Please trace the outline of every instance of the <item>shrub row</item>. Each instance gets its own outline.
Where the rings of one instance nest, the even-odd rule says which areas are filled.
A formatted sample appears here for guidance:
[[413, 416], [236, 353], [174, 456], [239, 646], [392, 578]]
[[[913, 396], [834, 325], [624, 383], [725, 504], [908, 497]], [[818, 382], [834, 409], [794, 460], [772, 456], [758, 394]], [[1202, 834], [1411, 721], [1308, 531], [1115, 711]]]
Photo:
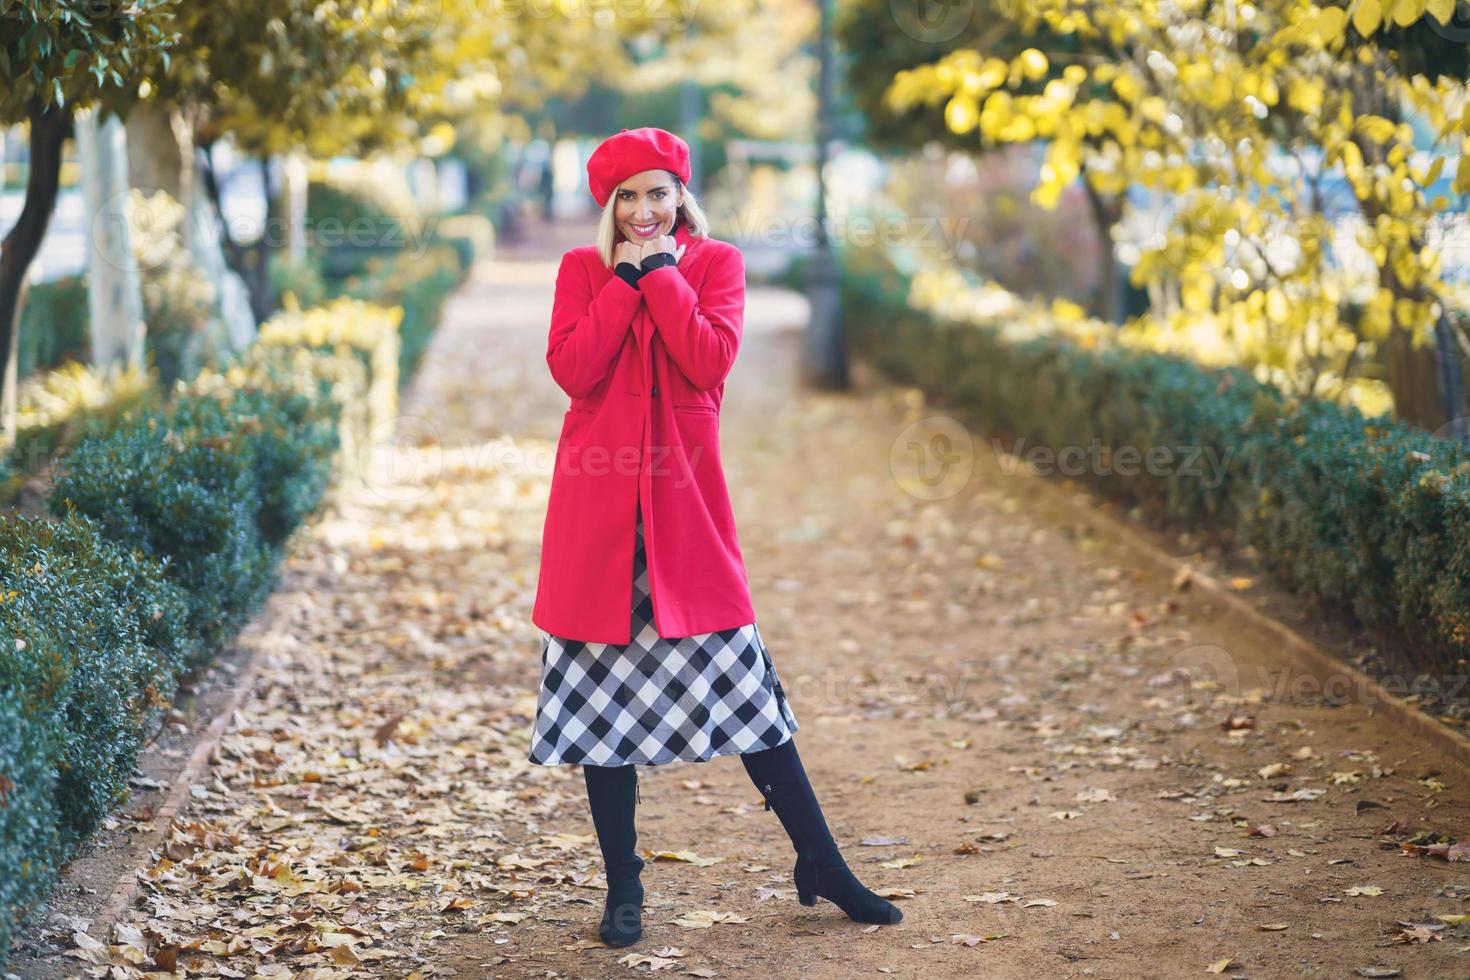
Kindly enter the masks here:
[[442, 308], [449, 295], [464, 278], [468, 270], [465, 250], [459, 246], [443, 243], [434, 245], [420, 255], [405, 251], [389, 258], [370, 261], [365, 270], [343, 280], [335, 286], [338, 295], [398, 306], [404, 312], [399, 331], [399, 379], [402, 384], [413, 375], [439, 322]]
[[[1175, 357], [1116, 346], [1065, 328], [1014, 330], [1017, 317], [1045, 317], [1045, 310], [999, 305], [994, 309], [954, 303], [942, 314], [913, 299], [913, 281], [875, 252], [844, 253], [842, 283], [847, 336], [856, 351], [884, 373], [971, 412], [991, 431], [1026, 440], [1012, 447], [1022, 459], [1039, 447], [1051, 463], [1065, 447], [1076, 447], [1099, 461], [1070, 475], [1142, 512], [1157, 525], [1207, 532], [1229, 548], [1248, 549], [1283, 585], [1365, 626], [1404, 664], [1443, 679], [1460, 675], [1470, 651], [1470, 450], [1459, 442], [1329, 402], [1292, 400], [1238, 368], [1212, 369]], [[1131, 446], [1126, 467], [1118, 452]]]
[[[35, 474], [44, 468], [56, 454], [87, 436], [109, 431], [127, 410], [156, 406], [162, 402], [162, 392], [145, 371], [114, 365], [100, 369], [72, 359], [54, 369], [31, 376], [17, 388], [17, 439], [5, 458], [8, 471], [21, 476]], [[2, 483], [7, 474], [0, 474], [0, 501], [9, 502], [19, 488]]]
[[[272, 257], [272, 277], [278, 296], [288, 291], [283, 310], [268, 324], [315, 334], [363, 332], [336, 312], [347, 308], [329, 300], [362, 301], [385, 307], [397, 318], [394, 347], [399, 363], [390, 374], [381, 359], [350, 337], [334, 335], [309, 346], [350, 346], [368, 361], [375, 389], [370, 429], [394, 413], [381, 411], [387, 402], [380, 390], [390, 384], [394, 394], [414, 371], [440, 318], [443, 304], [478, 256], [494, 248], [493, 228], [479, 215], [466, 214], [437, 218], [423, 227], [421, 241], [399, 236], [384, 236], [385, 244], [354, 252], [362, 261], [329, 262], [333, 248], [315, 248], [297, 261], [282, 255]], [[110, 430], [124, 410], [157, 405], [168, 384], [158, 385], [159, 371], [99, 370], [74, 359], [27, 377], [23, 355], [18, 402], [18, 434], [14, 446], [0, 460], [0, 506], [12, 504], [20, 497], [22, 479], [45, 468], [56, 454], [91, 433]], [[86, 296], [84, 282], [69, 280], [27, 302], [21, 336], [70, 337], [79, 322], [85, 348]], [[345, 211], [348, 221], [398, 221], [368, 202], [357, 202]], [[348, 199], [346, 192], [332, 190], [313, 205], [334, 206]], [[377, 314], [365, 332], [380, 334]], [[82, 317], [70, 316], [79, 301]], [[346, 278], [325, 276], [329, 268]], [[329, 220], [329, 213], [316, 216], [317, 221]]]
[[[395, 312], [346, 301], [263, 329], [261, 340], [221, 372], [207, 371], [177, 389], [166, 406], [126, 411], [107, 432], [88, 436], [58, 458], [47, 500], [55, 520], [15, 517], [0, 525], [0, 968], [14, 933], [43, 900], [58, 872], [127, 792], [127, 777], [177, 691], [180, 677], [217, 656], [257, 610], [274, 584], [287, 539], [319, 506], [333, 477], [352, 465], [342, 454], [344, 430], [361, 445], [367, 437], [367, 406], [380, 381], [369, 374], [373, 364], [397, 364]], [[341, 318], [342, 328], [307, 330], [321, 316]]]

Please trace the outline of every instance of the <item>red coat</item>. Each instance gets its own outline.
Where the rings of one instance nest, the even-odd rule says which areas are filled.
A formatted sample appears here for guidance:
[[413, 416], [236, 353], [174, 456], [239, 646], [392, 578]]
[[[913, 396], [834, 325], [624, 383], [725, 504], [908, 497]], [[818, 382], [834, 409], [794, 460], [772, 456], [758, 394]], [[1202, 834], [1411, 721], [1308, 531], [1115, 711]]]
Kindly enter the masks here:
[[636, 508], [641, 506], [655, 628], [660, 637], [681, 637], [754, 623], [755, 615], [719, 453], [719, 422], [725, 380], [734, 362], [743, 329], [745, 270], [740, 250], [723, 241], [690, 236], [681, 221], [673, 237], [687, 249], [676, 265], [650, 269], [633, 288], [602, 263], [594, 245], [575, 248], [563, 255], [557, 278], [547, 356], [552, 377], [571, 398], [556, 450], [532, 620], [539, 628], [565, 639], [622, 644], [629, 643]]

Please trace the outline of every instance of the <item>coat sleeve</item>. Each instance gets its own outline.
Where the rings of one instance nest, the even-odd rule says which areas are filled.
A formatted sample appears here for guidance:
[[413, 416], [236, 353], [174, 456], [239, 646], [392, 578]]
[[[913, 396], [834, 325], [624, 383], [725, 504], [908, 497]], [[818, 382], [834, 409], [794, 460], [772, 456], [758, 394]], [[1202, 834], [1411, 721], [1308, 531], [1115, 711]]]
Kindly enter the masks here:
[[745, 302], [745, 269], [741, 252], [732, 246], [720, 250], [697, 294], [677, 266], [671, 265], [651, 269], [643, 274], [639, 286], [651, 317], [673, 361], [697, 389], [708, 390], [718, 387], [726, 378], [735, 360], [742, 333]]
[[594, 297], [586, 269], [577, 255], [567, 252], [562, 258], [556, 281], [546, 361], [554, 380], [570, 397], [578, 398], [588, 395], [609, 371], [622, 346], [641, 298], [640, 291], [615, 274]]

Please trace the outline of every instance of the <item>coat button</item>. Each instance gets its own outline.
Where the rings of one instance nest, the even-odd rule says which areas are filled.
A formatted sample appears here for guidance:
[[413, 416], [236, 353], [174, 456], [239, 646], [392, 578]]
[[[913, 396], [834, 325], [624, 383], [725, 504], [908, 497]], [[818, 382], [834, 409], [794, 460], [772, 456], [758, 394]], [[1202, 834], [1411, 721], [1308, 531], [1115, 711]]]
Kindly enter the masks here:
[[652, 386], [652, 394], [655, 395], [658, 393], [658, 388], [656, 384]]

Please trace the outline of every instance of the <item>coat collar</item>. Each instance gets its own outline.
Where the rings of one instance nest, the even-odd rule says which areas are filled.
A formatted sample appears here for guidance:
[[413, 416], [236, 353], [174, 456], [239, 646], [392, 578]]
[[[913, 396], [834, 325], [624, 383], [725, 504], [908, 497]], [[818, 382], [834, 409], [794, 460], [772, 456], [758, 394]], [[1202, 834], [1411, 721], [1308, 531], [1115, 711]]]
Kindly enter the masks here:
[[673, 231], [673, 236], [677, 246], [682, 245], [688, 246], [694, 236], [689, 233], [686, 224], [681, 215], [677, 220]]

